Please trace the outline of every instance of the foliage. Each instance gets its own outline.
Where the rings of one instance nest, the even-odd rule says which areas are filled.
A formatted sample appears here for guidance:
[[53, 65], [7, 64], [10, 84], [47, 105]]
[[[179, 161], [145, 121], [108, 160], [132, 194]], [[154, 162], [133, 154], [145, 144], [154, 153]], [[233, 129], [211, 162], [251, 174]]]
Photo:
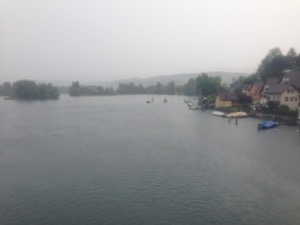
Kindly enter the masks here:
[[141, 85], [136, 86], [134, 82], [131, 82], [127, 84], [125, 83], [119, 83], [119, 88], [118, 86], [117, 93], [120, 94], [145, 94], [146, 92], [145, 88], [140, 84]]
[[235, 87], [233, 91], [234, 91], [234, 93], [238, 96], [242, 95], [243, 91], [242, 87], [238, 86], [239, 87]]
[[11, 83], [9, 82], [5, 82], [1, 85], [0, 86], [0, 95], [7, 96], [11, 96], [13, 92]]
[[243, 81], [243, 85], [252, 85], [254, 82], [259, 81], [259, 77], [255, 74], [252, 74], [252, 75], [245, 77], [245, 79]]
[[261, 79], [264, 80], [269, 77], [280, 76], [283, 71], [284, 70], [288, 68], [287, 63], [281, 51], [278, 47], [275, 48], [270, 50], [263, 60], [261, 62], [256, 72]]
[[79, 82], [77, 81], [73, 82], [70, 88], [69, 89], [69, 95], [72, 96], [91, 96], [108, 95], [114, 95], [115, 93], [115, 91], [110, 87], [103, 88], [102, 86], [80, 86]]
[[298, 115], [298, 114], [297, 110], [290, 110], [288, 106], [286, 105], [279, 105], [281, 104], [277, 101], [270, 101], [267, 103], [267, 107], [264, 107], [263, 110], [259, 110], [267, 113], [268, 113], [276, 115], [286, 116], [292, 119], [296, 119]]
[[55, 88], [52, 84], [39, 84], [38, 87], [39, 99], [56, 99], [58, 98], [60, 93], [59, 94], [59, 90], [56, 86]]
[[176, 82], [172, 81], [171, 82], [167, 84], [167, 94], [171, 95], [175, 95], [176, 91], [175, 83]]
[[185, 94], [184, 93], [184, 86], [182, 85], [177, 85], [176, 88], [176, 94], [181, 95]]
[[199, 95], [199, 91], [196, 88], [196, 86], [195, 79], [192, 78], [188, 80], [188, 81], [183, 87], [184, 94], [188, 96], [197, 96]]
[[206, 96], [216, 94], [221, 90], [222, 90], [221, 79], [222, 78], [217, 76], [213, 77], [206, 75], [208, 74], [202, 73], [201, 77], [200, 74], [195, 80], [195, 84], [197, 92], [201, 94], [199, 95]]
[[74, 81], [76, 82], [72, 82], [72, 85], [69, 90], [69, 95], [72, 96], [79, 96], [80, 94], [80, 85], [78, 81]]
[[284, 110], [289, 110], [289, 106], [285, 105], [281, 105], [280, 104], [279, 109]]
[[24, 99], [38, 99], [38, 88], [37, 84], [33, 81], [27, 80], [22, 80], [15, 82], [13, 85], [14, 92], [14, 96], [17, 98]]
[[156, 87], [156, 94], [163, 94], [163, 87], [161, 83], [159, 82], [157, 82]]
[[293, 49], [295, 48], [291, 48], [288, 52], [286, 56], [287, 64], [288, 64], [288, 68], [291, 69], [295, 68], [297, 60], [297, 54], [295, 50]]
[[33, 81], [29, 80], [18, 80], [20, 81], [16, 81], [13, 85], [13, 95], [15, 98], [22, 99], [26, 99], [30, 100], [31, 99], [40, 99], [44, 100], [47, 99], [56, 99], [58, 98], [60, 93], [59, 92], [58, 88], [53, 86], [52, 84], [46, 84], [40, 83], [42, 84], [37, 84]]
[[265, 80], [266, 78], [273, 77], [279, 77], [281, 76], [283, 71], [289, 69], [295, 69], [299, 67], [300, 65], [300, 55], [296, 56], [298, 55], [292, 47], [287, 53], [287, 55], [283, 55], [281, 51], [278, 47], [275, 48], [270, 50], [263, 60], [261, 62], [256, 72], [256, 73], [260, 78], [261, 80]]
[[126, 83], [120, 83], [118, 88], [117, 91], [118, 94], [161, 94], [165, 94], [172, 95], [176, 94], [176, 86], [174, 81], [172, 81], [167, 84], [168, 85], [163, 85], [159, 82], [156, 83], [156, 85], [147, 87], [148, 88], [144, 88], [141, 84], [137, 86], [134, 82]]

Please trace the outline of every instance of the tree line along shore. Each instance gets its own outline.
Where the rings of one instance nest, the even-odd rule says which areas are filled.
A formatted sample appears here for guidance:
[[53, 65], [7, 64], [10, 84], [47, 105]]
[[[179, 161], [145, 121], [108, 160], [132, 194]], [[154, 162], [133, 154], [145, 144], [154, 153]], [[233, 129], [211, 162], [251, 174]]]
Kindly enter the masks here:
[[[176, 85], [174, 81], [164, 84], [158, 82], [154, 85], [145, 87], [141, 84], [136, 84], [132, 82], [128, 83], [120, 83], [116, 91], [111, 87], [94, 86], [80, 85], [79, 81], [75, 81], [68, 87], [56, 87], [49, 83], [37, 83], [31, 80], [19, 80], [13, 83], [5, 82], [0, 86], [0, 95], [5, 96], [11, 99], [37, 100], [58, 99], [61, 93], [67, 93], [71, 96], [93, 96], [116, 95], [146, 94], [159, 95], [181, 95], [194, 96], [199, 98], [199, 103], [204, 104], [207, 108], [211, 108], [215, 107], [214, 103], [219, 93], [234, 93], [237, 97], [239, 105], [249, 105], [256, 103], [255, 98], [247, 93], [247, 89], [256, 82], [264, 82], [270, 78], [279, 78], [283, 76], [284, 71], [288, 70], [293, 71], [300, 71], [300, 56], [292, 47], [285, 56], [278, 47], [270, 50], [267, 54], [261, 61], [255, 73], [248, 76], [240, 76], [232, 80], [232, 84], [223, 84], [221, 76], [213, 76], [203, 73], [194, 79], [189, 79], [187, 83], [183, 85]], [[267, 102], [274, 111], [276, 109], [272, 101]], [[286, 110], [290, 110], [285, 107], [280, 106]], [[300, 103], [300, 93], [298, 102]]]

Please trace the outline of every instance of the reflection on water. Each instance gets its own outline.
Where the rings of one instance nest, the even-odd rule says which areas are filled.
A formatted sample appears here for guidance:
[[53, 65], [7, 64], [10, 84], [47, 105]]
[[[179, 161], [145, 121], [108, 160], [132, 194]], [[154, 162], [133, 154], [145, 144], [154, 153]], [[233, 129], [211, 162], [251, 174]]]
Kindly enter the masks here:
[[164, 96], [155, 96], [154, 103], [146, 104], [147, 96], [82, 97], [77, 99], [64, 96], [58, 101], [34, 102], [0, 101], [0, 224], [151, 224], [297, 224], [300, 220], [300, 136], [295, 127], [281, 126], [275, 129], [257, 132], [257, 120], [249, 118], [240, 119], [237, 126], [225, 119], [212, 116], [208, 112], [190, 111], [183, 102], [183, 97], [169, 96], [167, 105], [163, 103]]

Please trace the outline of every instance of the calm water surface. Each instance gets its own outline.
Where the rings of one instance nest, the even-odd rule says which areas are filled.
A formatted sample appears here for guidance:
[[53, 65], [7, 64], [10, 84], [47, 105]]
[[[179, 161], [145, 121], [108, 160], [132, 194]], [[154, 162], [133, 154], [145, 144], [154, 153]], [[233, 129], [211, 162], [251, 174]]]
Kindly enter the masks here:
[[189, 111], [183, 101], [183, 97], [173, 96], [168, 98], [168, 104], [162, 104], [164, 96], [154, 98], [154, 103], [146, 104], [147, 96], [81, 97], [77, 99], [62, 95], [59, 101], [43, 101], [25, 102], [0, 100], [0, 225], [51, 225], [66, 224], [70, 225], [127, 224], [260, 224], [300, 224], [300, 133], [296, 133], [296, 127], [281, 126], [275, 129], [257, 132], [257, 120], [249, 118], [240, 119], [237, 126], [233, 122], [229, 124], [227, 119], [210, 116], [209, 112]]

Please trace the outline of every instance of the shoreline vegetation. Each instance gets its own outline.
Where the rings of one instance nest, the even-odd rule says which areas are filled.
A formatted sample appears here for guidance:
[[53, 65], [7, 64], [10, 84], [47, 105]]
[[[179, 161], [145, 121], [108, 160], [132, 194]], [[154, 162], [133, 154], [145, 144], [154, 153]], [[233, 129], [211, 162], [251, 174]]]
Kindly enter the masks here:
[[[5, 99], [36, 100], [58, 99], [61, 93], [68, 93], [71, 97], [84, 96], [101, 96], [124, 95], [137, 95], [141, 94], [146, 95], [181, 95], [190, 96], [198, 99], [198, 104], [203, 109], [216, 109], [215, 104], [217, 96], [220, 92], [228, 93], [230, 92], [236, 95], [239, 110], [249, 113], [254, 108], [255, 113], [275, 114], [292, 118], [297, 117], [297, 111], [289, 109], [288, 105], [276, 105], [275, 102], [269, 101], [265, 107], [262, 107], [253, 101], [252, 97], [247, 94], [248, 88], [255, 82], [263, 82], [270, 78], [275, 78], [280, 79], [284, 71], [288, 70], [295, 71], [300, 71], [300, 54], [297, 54], [292, 47], [284, 56], [278, 47], [270, 50], [266, 56], [262, 60], [255, 73], [248, 76], [240, 76], [232, 80], [232, 83], [229, 85], [222, 83], [222, 78], [219, 76], [211, 76], [205, 73], [200, 74], [198, 77], [189, 79], [184, 85], [176, 85], [174, 81], [171, 81], [166, 84], [159, 82], [151, 86], [145, 87], [141, 84], [135, 84], [134, 82], [124, 83], [120, 83], [116, 91], [111, 87], [107, 87], [87, 85], [81, 86], [78, 81], [74, 81], [69, 87], [56, 87], [49, 83], [37, 83], [31, 80], [20, 80], [13, 83], [5, 82], [0, 86], [0, 96], [6, 96]], [[229, 107], [223, 110], [231, 110]]]
[[0, 95], [5, 96], [6, 96], [5, 99], [10, 100], [10, 99], [23, 100], [39, 100], [58, 99], [60, 94], [59, 89], [51, 84], [49, 83], [37, 83], [33, 81], [29, 80], [19, 80], [11, 84], [8, 82], [3, 83], [3, 84], [0, 89]]

